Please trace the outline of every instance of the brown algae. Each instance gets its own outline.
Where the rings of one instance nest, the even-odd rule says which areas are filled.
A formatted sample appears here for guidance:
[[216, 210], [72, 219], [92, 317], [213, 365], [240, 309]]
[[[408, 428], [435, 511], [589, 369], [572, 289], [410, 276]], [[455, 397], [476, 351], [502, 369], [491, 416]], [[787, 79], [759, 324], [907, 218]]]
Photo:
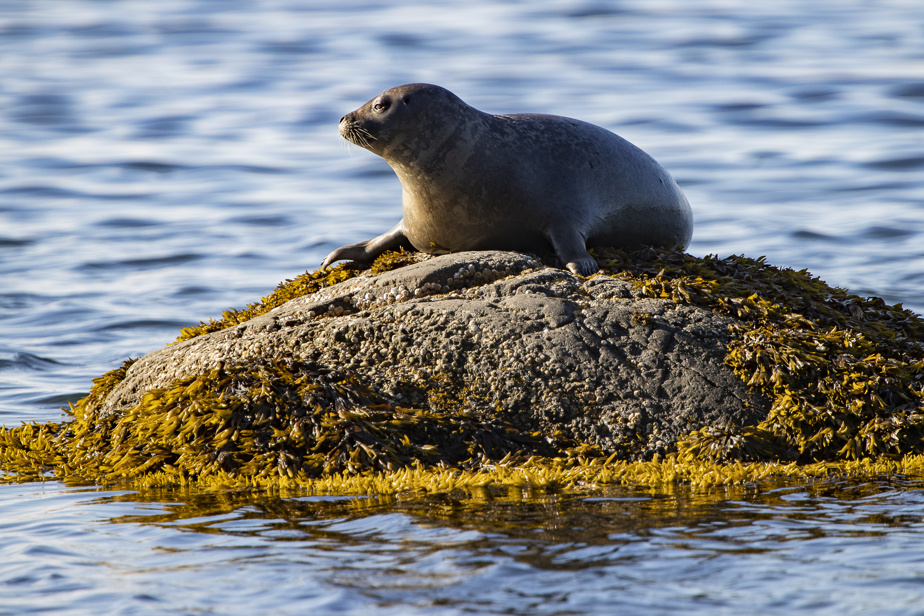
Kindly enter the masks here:
[[924, 319], [899, 305], [889, 306], [880, 298], [862, 298], [830, 286], [806, 272], [771, 267], [762, 260], [736, 256], [720, 259], [710, 256], [701, 259], [682, 253], [667, 253], [647, 260], [640, 253], [607, 252], [607, 269], [617, 269], [638, 284], [647, 296], [700, 305], [736, 319], [726, 363], [750, 386], [763, 392], [773, 402], [768, 418], [755, 427], [718, 426], [697, 431], [680, 447], [683, 458], [793, 459], [802, 462], [887, 457], [891, 459], [924, 452]]
[[[768, 417], [757, 426], [714, 426], [691, 433], [674, 454], [644, 462], [624, 462], [601, 450], [553, 435], [524, 433], [499, 420], [479, 420], [455, 414], [448, 408], [410, 409], [381, 404], [352, 374], [314, 365], [279, 362], [224, 367], [147, 392], [139, 404], [119, 414], [102, 417], [95, 410], [124, 376], [131, 362], [94, 380], [92, 391], [70, 410], [73, 420], [0, 429], [0, 465], [7, 480], [55, 479], [144, 486], [181, 485], [221, 488], [299, 488], [310, 492], [375, 493], [474, 491], [489, 485], [541, 489], [620, 483], [661, 486], [680, 482], [698, 487], [746, 483], [780, 477], [810, 480], [840, 475], [923, 474], [924, 465], [924, 322], [918, 315], [875, 298], [861, 298], [829, 286], [806, 272], [769, 267], [762, 259], [697, 257], [675, 252], [606, 250], [595, 251], [605, 274], [631, 281], [644, 296], [705, 307], [735, 319], [726, 361], [740, 378], [773, 401]], [[238, 324], [293, 299], [362, 273], [342, 266], [309, 273], [282, 284], [269, 296], [243, 310], [226, 310], [221, 320], [182, 330], [180, 341]], [[373, 266], [373, 274], [413, 262], [419, 257], [404, 252], [384, 254]]]

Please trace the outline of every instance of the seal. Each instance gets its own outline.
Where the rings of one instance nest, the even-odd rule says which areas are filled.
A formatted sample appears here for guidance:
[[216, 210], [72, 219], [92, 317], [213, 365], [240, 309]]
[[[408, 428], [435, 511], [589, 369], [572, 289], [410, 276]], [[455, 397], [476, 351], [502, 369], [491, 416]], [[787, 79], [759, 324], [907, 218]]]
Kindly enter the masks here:
[[492, 115], [473, 108], [444, 88], [429, 84], [408, 84], [389, 89], [339, 121], [339, 132], [345, 139], [382, 157], [393, 168], [402, 185], [402, 220], [381, 236], [335, 249], [323, 260], [322, 268], [340, 259], [368, 262], [386, 250], [408, 245], [429, 254], [492, 249], [546, 253], [551, 247], [564, 265], [575, 274], [590, 275], [599, 267], [587, 249], [593, 246], [627, 247], [645, 245], [684, 249], [692, 237], [693, 217], [688, 201], [670, 174], [648, 154], [610, 131], [582, 121], [552, 115], [530, 114]]

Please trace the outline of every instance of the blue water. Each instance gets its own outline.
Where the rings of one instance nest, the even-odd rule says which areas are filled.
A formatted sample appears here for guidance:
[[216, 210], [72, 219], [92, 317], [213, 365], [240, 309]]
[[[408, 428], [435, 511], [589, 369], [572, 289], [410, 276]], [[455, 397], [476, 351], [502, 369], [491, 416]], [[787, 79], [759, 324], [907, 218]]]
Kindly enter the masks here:
[[0, 529], [0, 615], [50, 612], [56, 614], [505, 614], [526, 615], [639, 614], [921, 614], [924, 579], [924, 497], [917, 482], [885, 482], [741, 490], [698, 496], [687, 493], [665, 494], [615, 489], [595, 494], [543, 495], [515, 493], [491, 499], [446, 497], [392, 502], [328, 497], [267, 498], [209, 494], [111, 492], [39, 484], [8, 486]]
[[[681, 0], [484, 2], [158, 1], [0, 0], [0, 424], [58, 419], [61, 407], [87, 393], [92, 378], [174, 339], [178, 329], [267, 295], [278, 282], [316, 267], [330, 249], [383, 232], [400, 218], [400, 187], [384, 161], [339, 139], [336, 120], [387, 87], [418, 80], [442, 84], [485, 112], [550, 112], [602, 124], [650, 152], [674, 174], [695, 208], [696, 228], [690, 253], [763, 255], [773, 264], [809, 270], [833, 284], [924, 312], [924, 13], [917, 0], [778, 2]], [[209, 495], [109, 492], [50, 483], [0, 486], [0, 614], [386, 613], [643, 614], [703, 613], [924, 614], [923, 502], [916, 482], [882, 480], [858, 487], [780, 487], [777, 494], [623, 494], [522, 495], [521, 500], [388, 502], [267, 499]]]

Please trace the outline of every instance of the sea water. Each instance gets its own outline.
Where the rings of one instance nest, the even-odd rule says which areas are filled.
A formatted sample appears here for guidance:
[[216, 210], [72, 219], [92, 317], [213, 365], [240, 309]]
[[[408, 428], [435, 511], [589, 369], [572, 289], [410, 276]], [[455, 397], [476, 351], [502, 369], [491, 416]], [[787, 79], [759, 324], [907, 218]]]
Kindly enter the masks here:
[[[642, 147], [672, 172], [693, 204], [696, 226], [691, 254], [766, 256], [771, 264], [809, 270], [831, 284], [924, 312], [924, 13], [916, 0], [780, 2], [717, 0], [435, 2], [286, 0], [254, 2], [191, 0], [115, 1], [0, 0], [0, 424], [58, 420], [67, 404], [86, 394], [92, 378], [175, 339], [179, 329], [260, 299], [282, 281], [314, 268], [332, 248], [381, 234], [400, 218], [400, 185], [384, 161], [338, 137], [337, 119], [389, 87], [410, 82], [439, 83], [484, 112], [551, 112], [600, 124]], [[743, 487], [704, 494], [624, 489], [546, 495], [513, 491], [479, 496], [387, 499], [116, 491], [46, 482], [0, 486], [0, 614], [678, 614], [924, 614], [924, 498], [914, 477], [858, 482]]]

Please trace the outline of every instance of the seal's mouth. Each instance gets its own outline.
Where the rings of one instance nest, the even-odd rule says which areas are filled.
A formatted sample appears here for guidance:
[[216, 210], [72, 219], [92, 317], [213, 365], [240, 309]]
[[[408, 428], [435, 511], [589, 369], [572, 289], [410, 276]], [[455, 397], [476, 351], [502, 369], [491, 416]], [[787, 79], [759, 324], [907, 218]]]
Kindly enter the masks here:
[[369, 149], [371, 145], [376, 139], [368, 130], [363, 128], [352, 122], [346, 120], [342, 120], [339, 125], [339, 131], [342, 137], [354, 144], [364, 148]]

